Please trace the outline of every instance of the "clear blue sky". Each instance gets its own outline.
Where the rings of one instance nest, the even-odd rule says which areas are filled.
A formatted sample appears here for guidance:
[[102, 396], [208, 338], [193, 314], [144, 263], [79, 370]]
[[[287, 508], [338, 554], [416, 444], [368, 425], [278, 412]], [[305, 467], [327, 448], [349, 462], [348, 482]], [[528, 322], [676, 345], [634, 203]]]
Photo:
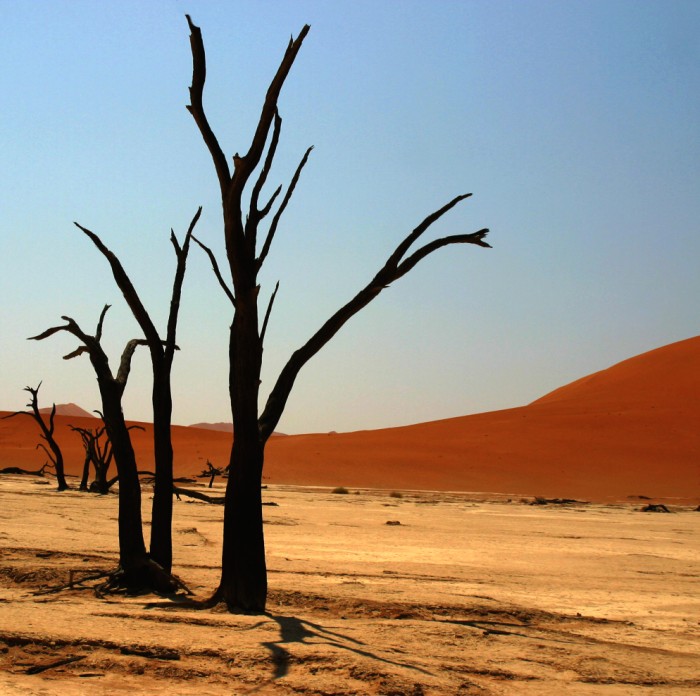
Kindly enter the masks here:
[[[115, 363], [126, 340], [139, 334], [102, 258], [71, 223], [75, 220], [97, 232], [121, 258], [161, 328], [166, 315], [174, 264], [168, 230], [183, 234], [197, 206], [205, 206], [198, 233], [223, 259], [220, 208], [213, 165], [187, 110], [191, 65], [185, 12], [202, 28], [210, 68], [204, 103], [226, 155], [246, 150], [262, 98], [289, 38], [308, 22], [312, 27], [279, 102], [284, 128], [270, 186], [286, 183], [307, 145], [316, 145], [262, 274], [264, 297], [280, 279], [281, 289], [268, 333], [263, 390], [270, 387], [289, 354], [373, 275], [396, 244], [428, 213], [463, 191], [475, 194], [437, 225], [433, 235], [490, 228], [493, 250], [457, 246], [431, 256], [354, 319], [302, 372], [279, 429], [290, 433], [384, 427], [523, 405], [558, 386], [643, 351], [699, 333], [700, 263], [700, 4], [694, 0], [485, 1], [191, 1], [2, 0], [0, 222], [1, 409], [18, 409], [26, 403], [22, 387], [43, 381], [43, 403], [73, 401], [90, 410], [100, 406], [95, 379], [87, 358], [60, 360], [76, 343], [66, 334], [38, 343], [25, 340], [69, 315], [92, 333], [103, 303], [112, 303], [103, 341]], [[229, 420], [226, 353], [230, 309], [199, 250], [193, 249], [186, 279], [174, 379], [176, 423]], [[150, 420], [150, 365], [146, 351], [138, 355], [123, 404], [127, 418]]]

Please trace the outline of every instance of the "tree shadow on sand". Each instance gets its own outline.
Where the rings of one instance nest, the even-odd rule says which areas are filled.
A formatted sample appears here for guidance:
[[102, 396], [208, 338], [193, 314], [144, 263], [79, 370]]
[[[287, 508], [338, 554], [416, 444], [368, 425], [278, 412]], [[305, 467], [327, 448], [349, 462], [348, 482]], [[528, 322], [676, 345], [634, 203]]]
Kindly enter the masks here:
[[[287, 647], [295, 644], [316, 645], [336, 648], [353, 654], [357, 656], [397, 667], [401, 667], [425, 674], [430, 675], [429, 671], [408, 662], [388, 659], [368, 650], [365, 643], [342, 633], [328, 629], [319, 624], [292, 616], [276, 615], [267, 612], [266, 616], [278, 624], [280, 631], [279, 639], [272, 641], [265, 641], [260, 644], [269, 651], [274, 668], [272, 676], [268, 682], [259, 685], [246, 693], [255, 693], [271, 682], [286, 676], [289, 672], [289, 665], [293, 661], [293, 657]], [[253, 630], [266, 624], [260, 622], [245, 630]]]

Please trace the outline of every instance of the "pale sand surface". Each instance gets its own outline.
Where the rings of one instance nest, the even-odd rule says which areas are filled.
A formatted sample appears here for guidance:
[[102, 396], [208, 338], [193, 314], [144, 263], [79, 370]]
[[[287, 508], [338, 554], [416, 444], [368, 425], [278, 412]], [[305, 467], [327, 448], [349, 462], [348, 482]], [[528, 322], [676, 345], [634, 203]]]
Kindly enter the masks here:
[[[633, 505], [532, 506], [503, 498], [479, 502], [464, 494], [404, 492], [401, 498], [371, 489], [340, 496], [329, 490], [272, 486], [264, 492], [266, 527], [270, 588], [269, 615], [250, 616], [192, 610], [155, 596], [97, 599], [92, 591], [75, 589], [43, 595], [35, 592], [67, 582], [70, 570], [112, 568], [116, 561], [116, 495], [102, 497], [71, 491], [56, 493], [52, 485], [33, 477], [1, 476], [0, 487], [0, 694], [40, 695], [123, 694], [441, 694], [687, 694], [700, 693], [700, 513], [684, 506], [672, 514], [644, 514]], [[183, 500], [175, 504], [175, 570], [200, 599], [215, 588], [221, 544], [221, 507]], [[80, 659], [33, 675], [26, 670], [69, 657]], [[150, 492], [144, 487], [144, 518], [149, 519]]]

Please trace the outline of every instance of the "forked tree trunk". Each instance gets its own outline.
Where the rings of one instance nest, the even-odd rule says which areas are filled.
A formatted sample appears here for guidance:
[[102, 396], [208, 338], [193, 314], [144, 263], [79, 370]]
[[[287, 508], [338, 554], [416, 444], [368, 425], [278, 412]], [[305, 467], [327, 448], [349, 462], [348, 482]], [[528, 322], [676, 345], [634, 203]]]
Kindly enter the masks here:
[[178, 588], [178, 582], [159, 565], [151, 560], [146, 550], [142, 529], [141, 494], [135, 455], [122, 411], [121, 402], [131, 368], [131, 361], [137, 346], [147, 343], [141, 339], [134, 339], [128, 342], [122, 354], [119, 369], [114, 377], [107, 357], [100, 343], [104, 318], [110, 305], [106, 305], [101, 313], [95, 336], [86, 335], [74, 320], [66, 316], [62, 317], [67, 324], [50, 328], [32, 339], [41, 340], [65, 330], [80, 340], [80, 347], [63, 358], [68, 360], [87, 352], [96, 375], [102, 403], [102, 415], [117, 469], [119, 482], [119, 506], [118, 524], [120, 567], [114, 575], [113, 584], [135, 591], [150, 590], [161, 592], [171, 592]]
[[[200, 29], [188, 17], [193, 67], [189, 109], [211, 155], [221, 190], [226, 250], [232, 288], [224, 280], [213, 253], [196, 239], [209, 255], [216, 277], [235, 309], [230, 332], [229, 359], [230, 363], [229, 382], [234, 434], [225, 504], [224, 534], [221, 582], [212, 599], [213, 603], [224, 600], [230, 610], [265, 611], [267, 585], [261, 505], [261, 486], [265, 444], [279, 421], [299, 371], [345, 324], [393, 282], [407, 273], [421, 260], [438, 249], [452, 244], [473, 244], [489, 248], [484, 239], [487, 229], [467, 234], [457, 234], [433, 240], [414, 250], [412, 246], [435, 221], [471, 194], [459, 195], [424, 219], [396, 248], [372, 280], [352, 299], [331, 316], [303, 346], [294, 352], [282, 370], [268, 398], [262, 414], [258, 417], [258, 396], [265, 331], [277, 289], [273, 292], [261, 328], [258, 324], [258, 274], [267, 256], [281, 217], [292, 195], [311, 150], [307, 150], [269, 224], [265, 238], [258, 252], [258, 234], [261, 222], [269, 215], [282, 187], [277, 188], [265, 205], [259, 208], [259, 197], [269, 174], [278, 143], [282, 120], [278, 113], [277, 104], [282, 87], [309, 30], [308, 24], [288, 45], [278, 69], [269, 86], [249, 150], [244, 155], [234, 154], [232, 172], [226, 157], [208, 122], [203, 105], [203, 90], [206, 78], [205, 52]], [[247, 212], [243, 214], [242, 202], [246, 188], [257, 169], [257, 176], [251, 189]]]
[[193, 231], [202, 212], [201, 206], [192, 218], [181, 247], [175, 235], [171, 230], [171, 239], [177, 258], [165, 339], [162, 339], [130, 279], [118, 258], [95, 233], [79, 224], [75, 223], [91, 240], [109, 263], [115, 280], [134, 316], [144, 333], [145, 339], [150, 351], [153, 374], [152, 403], [153, 409], [155, 474], [150, 547], [150, 557], [169, 573], [172, 567], [172, 542], [173, 452], [171, 437], [172, 400], [170, 378], [176, 344], [176, 335], [181, 294], [186, 268], [186, 263]]

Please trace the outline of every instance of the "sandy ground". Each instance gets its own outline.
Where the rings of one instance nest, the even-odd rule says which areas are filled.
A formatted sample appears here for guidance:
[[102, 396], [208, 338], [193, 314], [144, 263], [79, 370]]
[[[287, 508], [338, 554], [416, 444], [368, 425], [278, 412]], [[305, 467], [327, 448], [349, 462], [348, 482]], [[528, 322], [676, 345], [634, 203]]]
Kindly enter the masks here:
[[[326, 488], [268, 487], [265, 512], [270, 588], [269, 614], [253, 616], [194, 610], [163, 598], [110, 596], [101, 600], [82, 586], [51, 592], [70, 578], [114, 567], [116, 556], [116, 497], [53, 491], [53, 484], [35, 477], [1, 476], [0, 483], [0, 693], [4, 695], [153, 694], [423, 694], [688, 694], [700, 692], [700, 512], [680, 506], [671, 514], [641, 513], [638, 505], [530, 505], [519, 500], [476, 501], [466, 494], [362, 491], [339, 495]], [[182, 500], [175, 504], [175, 571], [201, 599], [215, 588], [221, 544], [221, 507]], [[145, 490], [144, 510], [150, 506], [150, 494]]]

